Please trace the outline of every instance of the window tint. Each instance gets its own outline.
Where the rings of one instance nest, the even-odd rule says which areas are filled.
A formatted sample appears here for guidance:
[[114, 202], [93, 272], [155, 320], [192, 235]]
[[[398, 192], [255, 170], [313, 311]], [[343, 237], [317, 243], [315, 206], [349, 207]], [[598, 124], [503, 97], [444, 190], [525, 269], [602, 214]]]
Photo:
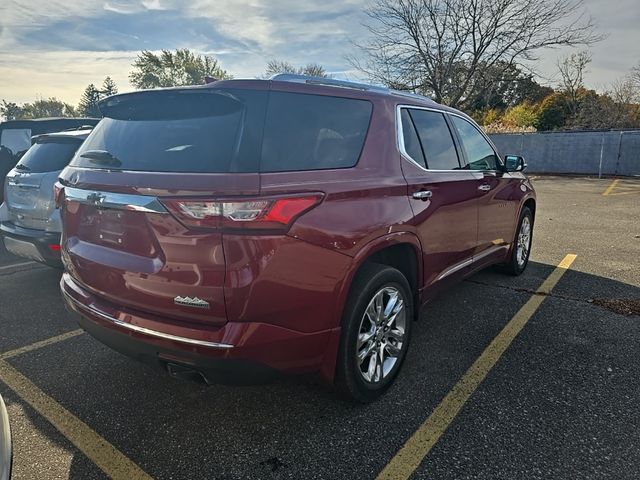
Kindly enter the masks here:
[[148, 91], [115, 98], [102, 107], [106, 116], [94, 129], [76, 155], [71, 164], [75, 166], [145, 171], [182, 172], [257, 172], [260, 140], [266, 105], [266, 92], [246, 90], [204, 90]]
[[146, 91], [114, 98], [101, 105], [105, 117], [92, 132], [71, 163], [75, 166], [131, 170], [177, 172], [267, 172], [351, 167], [356, 164], [362, 150], [373, 108], [369, 101], [324, 96], [236, 89], [204, 90]]
[[24, 167], [33, 173], [37, 173], [59, 171], [65, 168], [82, 142], [82, 140], [76, 139], [59, 138], [54, 140], [50, 139], [35, 143], [25, 154], [21, 159], [18, 164]]
[[465, 168], [473, 170], [497, 170], [497, 158], [493, 149], [481, 133], [469, 122], [457, 116], [451, 116], [453, 122], [459, 134], [467, 158], [468, 164]]
[[407, 109], [402, 109], [401, 114], [402, 127], [404, 146], [405, 152], [417, 163], [425, 168], [426, 168], [426, 164], [420, 143], [411, 117]]
[[10, 150], [13, 155], [16, 155], [25, 151], [31, 147], [31, 129], [5, 129], [1, 131], [0, 138], [0, 145]]
[[373, 105], [369, 101], [345, 98], [278, 92], [271, 92], [264, 132], [262, 156], [260, 171], [268, 172], [325, 169], [350, 167], [356, 164], [362, 150], [369, 125]]
[[451, 170], [460, 168], [457, 154], [452, 136], [443, 114], [437, 112], [422, 110], [411, 110], [411, 115], [417, 130], [425, 156], [428, 169], [439, 170]]

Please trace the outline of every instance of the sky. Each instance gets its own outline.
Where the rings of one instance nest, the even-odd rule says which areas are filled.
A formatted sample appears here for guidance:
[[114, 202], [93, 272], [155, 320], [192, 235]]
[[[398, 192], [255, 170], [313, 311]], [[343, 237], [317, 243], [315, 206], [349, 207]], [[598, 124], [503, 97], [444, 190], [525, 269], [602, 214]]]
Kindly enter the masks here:
[[[132, 90], [127, 77], [133, 61], [141, 50], [188, 48], [200, 53], [215, 56], [226, 70], [239, 79], [263, 75], [268, 59], [284, 59], [295, 65], [317, 62], [337, 78], [359, 79], [359, 74], [351, 68], [344, 56], [355, 51], [352, 43], [366, 40], [364, 9], [370, 0], [131, 0], [51, 0], [36, 2], [32, 0], [0, 0], [0, 98], [20, 103], [53, 96], [76, 106], [85, 87], [91, 83], [99, 85], [107, 74], [113, 78], [121, 91]], [[587, 86], [602, 91], [640, 62], [640, 0], [584, 0], [585, 7], [607, 38], [592, 48], [593, 60], [586, 75]], [[568, 52], [560, 50], [546, 50], [539, 53], [537, 68], [542, 74], [541, 83], [553, 85], [556, 60]]]

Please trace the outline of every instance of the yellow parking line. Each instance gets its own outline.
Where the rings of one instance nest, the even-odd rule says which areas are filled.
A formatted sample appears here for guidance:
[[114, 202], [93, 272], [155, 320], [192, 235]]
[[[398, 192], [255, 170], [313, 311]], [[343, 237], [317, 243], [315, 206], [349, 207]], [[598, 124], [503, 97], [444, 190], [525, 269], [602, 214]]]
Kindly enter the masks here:
[[619, 179], [615, 179], [603, 193], [602, 195], [605, 196], [607, 196], [611, 194], [611, 193], [615, 188], [619, 182], [620, 181]]
[[107, 475], [114, 480], [125, 480], [152, 479], [149, 475], [97, 433], [40, 389], [28, 379], [5, 361], [0, 359], [0, 380], [48, 421]]
[[577, 256], [569, 253], [541, 285], [536, 292], [493, 340], [450, 391], [427, 419], [408, 440], [377, 477], [379, 479], [407, 479], [414, 472], [454, 419], [467, 401], [497, 362], [505, 351], [534, 314], [550, 292], [571, 265]]
[[32, 344], [9, 351], [0, 354], [0, 360], [4, 360], [10, 358], [51, 345], [82, 334], [85, 331], [78, 329], [63, 334], [46, 339], [42, 341], [36, 342]]

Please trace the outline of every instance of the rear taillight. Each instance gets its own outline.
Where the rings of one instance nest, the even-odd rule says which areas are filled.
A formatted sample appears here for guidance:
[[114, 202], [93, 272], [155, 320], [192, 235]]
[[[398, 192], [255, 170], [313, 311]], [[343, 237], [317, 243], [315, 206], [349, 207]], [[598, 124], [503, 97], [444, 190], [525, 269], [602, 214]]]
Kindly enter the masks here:
[[162, 203], [186, 226], [192, 228], [212, 229], [241, 231], [245, 230], [280, 231], [287, 230], [294, 221], [303, 214], [321, 202], [323, 195], [318, 193], [304, 195], [272, 198], [239, 199], [227, 200], [196, 199], [161, 199]]
[[61, 204], [63, 200], [64, 192], [64, 187], [60, 182], [56, 182], [54, 185], [54, 200], [56, 208], [60, 208]]

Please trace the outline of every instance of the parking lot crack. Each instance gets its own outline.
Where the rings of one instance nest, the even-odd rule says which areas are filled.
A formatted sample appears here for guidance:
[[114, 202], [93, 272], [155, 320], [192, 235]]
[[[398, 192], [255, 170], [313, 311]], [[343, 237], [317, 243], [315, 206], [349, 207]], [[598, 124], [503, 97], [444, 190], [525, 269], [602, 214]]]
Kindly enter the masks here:
[[520, 293], [525, 293], [530, 295], [547, 296], [564, 300], [579, 302], [597, 306], [608, 310], [619, 315], [630, 316], [640, 316], [640, 300], [634, 299], [608, 298], [583, 298], [552, 292], [541, 291], [528, 288], [497, 284], [467, 279], [466, 282], [484, 286], [505, 289]]

